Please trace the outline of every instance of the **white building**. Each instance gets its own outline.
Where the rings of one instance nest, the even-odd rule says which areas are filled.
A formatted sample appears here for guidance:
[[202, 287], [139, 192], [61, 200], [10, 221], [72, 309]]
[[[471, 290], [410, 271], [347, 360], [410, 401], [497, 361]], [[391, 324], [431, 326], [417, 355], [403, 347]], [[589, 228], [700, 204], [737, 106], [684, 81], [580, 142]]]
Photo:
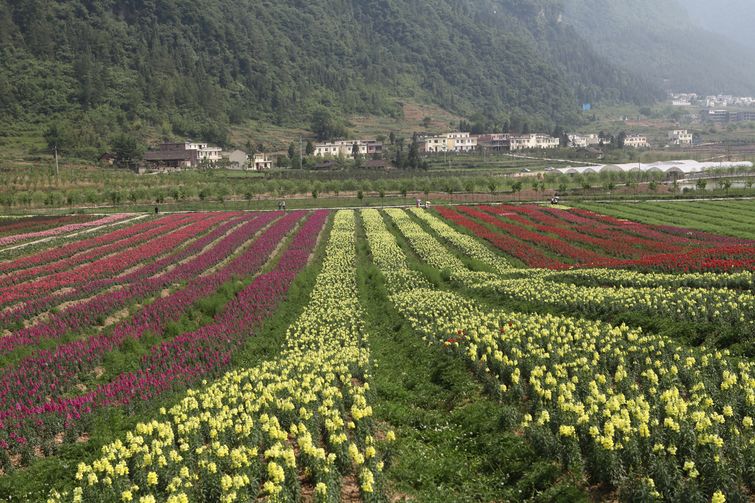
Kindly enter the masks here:
[[253, 165], [253, 169], [257, 171], [262, 171], [270, 169], [273, 167], [273, 162], [272, 158], [269, 154], [263, 153], [256, 153], [254, 156]]
[[473, 136], [466, 132], [454, 132], [440, 135], [424, 137], [420, 141], [420, 151], [426, 153], [459, 152], [468, 152], [476, 150], [477, 146], [477, 136]]
[[529, 149], [543, 149], [558, 148], [560, 145], [560, 139], [545, 134], [533, 133], [534, 134], [520, 135], [512, 135], [509, 140], [510, 144], [509, 149], [513, 151]]
[[205, 143], [199, 143], [187, 141], [184, 145], [185, 150], [197, 150], [197, 158], [200, 163], [205, 162], [213, 164], [219, 162], [222, 158], [222, 149], [219, 147], [211, 146]]
[[318, 143], [314, 145], [314, 155], [320, 157], [340, 157], [354, 159], [355, 148], [360, 156], [367, 157], [376, 154], [381, 154], [383, 147], [382, 143], [372, 140], [338, 140], [333, 142]]
[[575, 134], [569, 134], [568, 137], [570, 146], [577, 148], [586, 148], [590, 146], [600, 145], [601, 140], [597, 134], [589, 134], [585, 135]]
[[688, 146], [692, 145], [693, 141], [693, 135], [686, 130], [674, 130], [668, 132], [668, 138], [671, 144], [681, 146]]
[[642, 135], [629, 135], [625, 138], [624, 145], [625, 147], [638, 148], [646, 148], [650, 146], [647, 141], [647, 137]]
[[449, 148], [455, 152], [467, 152], [474, 151], [477, 146], [477, 136], [472, 136], [467, 132], [456, 132], [454, 133], [448, 133], [446, 136], [449, 141]]

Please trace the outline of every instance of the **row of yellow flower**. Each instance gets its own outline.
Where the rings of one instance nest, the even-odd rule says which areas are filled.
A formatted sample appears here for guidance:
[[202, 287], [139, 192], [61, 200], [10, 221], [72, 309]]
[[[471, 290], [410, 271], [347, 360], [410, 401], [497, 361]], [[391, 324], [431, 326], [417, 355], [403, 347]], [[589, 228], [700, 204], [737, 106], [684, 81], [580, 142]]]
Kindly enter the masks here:
[[354, 212], [344, 211], [336, 213], [322, 268], [307, 306], [287, 331], [285, 347], [279, 357], [253, 368], [233, 371], [201, 390], [188, 392], [185, 399], [169, 410], [162, 410], [160, 419], [137, 425], [126, 437], [102, 448], [102, 457], [89, 464], [79, 463], [76, 476], [80, 483], [71, 494], [52, 493], [50, 500], [167, 502], [206, 501], [251, 501], [264, 496], [270, 501], [298, 501], [306, 491], [317, 501], [339, 502], [342, 475], [351, 472], [357, 477], [364, 501], [378, 500], [377, 492], [382, 462], [377, 454], [369, 402], [369, 357], [357, 291], [356, 268], [356, 226]]
[[[705, 495], [717, 502], [744, 500], [754, 491], [755, 469], [755, 367], [749, 362], [735, 360], [728, 353], [681, 347], [667, 339], [626, 327], [560, 316], [486, 312], [459, 294], [387, 281], [394, 306], [430, 344], [439, 344], [465, 356], [505, 397], [518, 400], [522, 407], [521, 426], [535, 446], [573, 466], [584, 467], [593, 480], [622, 488], [626, 497], [696, 501]], [[394, 236], [373, 219], [369, 226], [365, 217], [366, 232], [376, 264], [383, 270], [380, 249], [397, 253]], [[403, 258], [391, 261], [392, 274], [407, 263]], [[429, 241], [424, 237], [416, 237], [415, 248]], [[438, 244], [437, 256], [447, 253]], [[402, 218], [393, 218], [402, 229]], [[415, 234], [406, 235], [411, 242]]]
[[478, 239], [458, 231], [434, 214], [425, 210], [413, 208], [410, 211], [427, 223], [433, 231], [467, 255], [477, 259], [491, 267], [492, 271], [499, 272], [502, 279], [537, 278], [560, 283], [577, 283], [585, 285], [624, 287], [654, 287], [733, 288], [751, 291], [755, 285], [755, 272], [745, 271], [722, 273], [713, 272], [679, 273], [640, 272], [631, 270], [597, 268], [589, 269], [575, 269], [556, 271], [548, 269], [514, 268], [502, 257], [490, 249]]
[[731, 323], [742, 326], [742, 330], [749, 332], [755, 327], [755, 296], [749, 292], [723, 288], [641, 287], [603, 287], [583, 286], [566, 283], [555, 284], [542, 277], [542, 271], [537, 270], [522, 278], [505, 279], [500, 277], [500, 273], [470, 272], [454, 254], [409, 217], [405, 211], [390, 208], [387, 212], [411, 246], [423, 260], [433, 267], [452, 272], [454, 280], [467, 287], [483, 292], [492, 292], [528, 302], [547, 304], [573, 309], [592, 314], [638, 311], [666, 316], [681, 321], [707, 321]]
[[478, 239], [458, 231], [430, 212], [417, 208], [412, 208], [411, 212], [426, 223], [434, 232], [469, 256], [491, 267], [494, 272], [507, 272], [512, 270], [510, 263], [502, 257], [490, 249]]
[[679, 321], [712, 322], [724, 322], [740, 326], [744, 333], [751, 333], [755, 325], [755, 297], [752, 293], [723, 288], [647, 287], [607, 287], [583, 286], [566, 283], [555, 283], [535, 276], [518, 279], [501, 279], [495, 275], [461, 271], [453, 275], [454, 280], [465, 286], [481, 292], [492, 292], [523, 301], [551, 305], [578, 310], [590, 314], [641, 311], [647, 314], [666, 316]]
[[747, 271], [720, 273], [716, 272], [675, 273], [642, 272], [618, 269], [596, 269], [575, 269], [560, 271], [554, 271], [545, 269], [531, 270], [516, 270], [527, 276], [534, 274], [540, 275], [544, 279], [557, 282], [568, 282], [603, 286], [626, 287], [659, 287], [722, 288], [732, 288], [752, 291], [755, 286], [755, 272]]

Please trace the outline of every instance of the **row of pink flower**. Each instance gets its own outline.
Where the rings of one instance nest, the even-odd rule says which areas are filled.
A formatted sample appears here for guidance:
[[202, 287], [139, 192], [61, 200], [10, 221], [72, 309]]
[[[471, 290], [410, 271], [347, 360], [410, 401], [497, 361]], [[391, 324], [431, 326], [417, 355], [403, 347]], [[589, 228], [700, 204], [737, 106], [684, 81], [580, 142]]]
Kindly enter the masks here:
[[[128, 273], [85, 283], [62, 293], [58, 292], [40, 296], [26, 302], [17, 307], [7, 309], [0, 313], [0, 327], [12, 326], [50, 309], [63, 303], [86, 298], [112, 287], [122, 287], [137, 281], [142, 281], [177, 263], [199, 252], [248, 218], [236, 217], [229, 221], [220, 223], [228, 217], [234, 215], [212, 214], [210, 216], [189, 226], [184, 231], [190, 235], [201, 236], [178, 250], [168, 254], [157, 260], [145, 264]], [[99, 302], [99, 298], [91, 298], [90, 302]]]
[[65, 225], [46, 230], [28, 233], [16, 234], [0, 238], [0, 246], [3, 246], [15, 243], [19, 241], [55, 236], [87, 228], [111, 224], [123, 220], [132, 215], [128, 214], [113, 214], [99, 219], [90, 221]]
[[[293, 279], [304, 266], [315, 245], [317, 236], [327, 217], [327, 211], [321, 211], [314, 214], [301, 228], [273, 271], [259, 276], [226, 305], [211, 324], [153, 347], [141, 362], [139, 371], [122, 373], [112, 381], [81, 396], [55, 399], [31, 406], [21, 405], [14, 407], [15, 413], [5, 414], [0, 435], [0, 447], [13, 449], [21, 445], [48, 441], [65, 428], [74, 428], [81, 417], [100, 407], [117, 404], [126, 404], [134, 400], [148, 400], [170, 389], [182, 388], [227, 368], [235, 351], [260, 323], [271, 314], [283, 298]], [[266, 252], [272, 253], [301, 215], [290, 214], [275, 225], [256, 243], [265, 241], [269, 245], [265, 251], [251, 248], [231, 266], [239, 274], [246, 266], [241, 265], [255, 260]], [[278, 241], [272, 240], [278, 233]]]
[[40, 294], [46, 294], [64, 288], [72, 288], [87, 282], [96, 280], [105, 277], [112, 277], [135, 265], [149, 260], [179, 246], [193, 236], [186, 232], [186, 227], [192, 223], [197, 222], [207, 216], [203, 214], [192, 214], [187, 221], [180, 222], [175, 229], [162, 236], [155, 236], [150, 240], [137, 246], [123, 249], [119, 252], [69, 270], [61, 271], [35, 280], [4, 288], [0, 293], [0, 305], [30, 298]]
[[40, 277], [63, 271], [68, 271], [102, 257], [128, 249], [187, 224], [191, 220], [185, 215], [174, 215], [162, 219], [145, 222], [132, 226], [140, 229], [126, 238], [103, 242], [98, 246], [62, 259], [53, 260], [34, 266], [7, 272], [0, 279], [0, 287], [27, 282], [33, 278]]
[[208, 264], [215, 265], [224, 259], [238, 247], [274, 219], [275, 215], [271, 213], [255, 218], [232, 233], [210, 250], [175, 268], [169, 273], [142, 281], [138, 281], [124, 288], [118, 289], [74, 305], [53, 316], [49, 321], [21, 329], [0, 339], [0, 353], [6, 353], [22, 345], [35, 344], [44, 339], [55, 339], [71, 332], [75, 333], [95, 324], [96, 320], [128, 305], [136, 299], [143, 299], [172, 284], [184, 281], [209, 268]]
[[[132, 317], [117, 324], [111, 332], [104, 332], [86, 339], [78, 340], [59, 346], [53, 351], [40, 351], [36, 355], [24, 359], [16, 366], [0, 373], [0, 408], [6, 407], [10, 409], [38, 404], [67, 391], [103, 359], [107, 353], [118, 348], [126, 339], [139, 339], [147, 332], [157, 335], [162, 334], [167, 323], [178, 320], [188, 308], [198, 300], [214, 293], [219, 287], [233, 276], [243, 277], [253, 273], [263, 265], [276, 246], [302, 215], [293, 213], [280, 220], [261, 236], [243, 253], [217, 272], [203, 276], [198, 276], [231, 253], [253, 235], [254, 226], [249, 226], [245, 231], [245, 240], [237, 239], [227, 240], [183, 270], [179, 278], [190, 279], [186, 287], [171, 294], [157, 299]], [[0, 419], [7, 417], [0, 411]]]

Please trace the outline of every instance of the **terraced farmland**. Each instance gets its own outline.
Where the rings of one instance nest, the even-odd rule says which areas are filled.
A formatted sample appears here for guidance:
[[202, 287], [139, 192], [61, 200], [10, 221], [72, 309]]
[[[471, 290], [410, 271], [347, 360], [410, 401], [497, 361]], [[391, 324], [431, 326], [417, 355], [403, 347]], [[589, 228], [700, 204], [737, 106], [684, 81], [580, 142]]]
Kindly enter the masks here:
[[735, 213], [715, 231], [697, 215], [682, 226], [635, 221], [586, 209], [549, 208], [531, 205], [278, 212], [214, 212], [151, 216], [124, 215], [84, 233], [62, 225], [41, 243], [0, 249], [0, 501], [253, 501], [750, 501], [755, 493], [755, 298], [753, 294], [755, 242], [748, 238], [750, 205], [715, 206]]

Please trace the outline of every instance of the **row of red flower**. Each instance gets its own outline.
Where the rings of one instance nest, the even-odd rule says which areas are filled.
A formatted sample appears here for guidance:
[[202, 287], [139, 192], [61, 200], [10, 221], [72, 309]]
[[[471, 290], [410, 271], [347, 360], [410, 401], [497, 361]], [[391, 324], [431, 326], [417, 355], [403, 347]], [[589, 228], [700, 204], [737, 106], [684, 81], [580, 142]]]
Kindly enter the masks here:
[[[67, 391], [69, 387], [98, 363], [106, 353], [118, 347], [127, 339], [138, 339], [148, 332], [156, 335], [162, 334], [167, 323], [181, 317], [187, 308], [198, 300], [213, 293], [234, 275], [245, 276], [254, 272], [263, 265], [270, 253], [301, 216], [301, 214], [291, 214], [285, 218], [281, 219], [259, 238], [242, 254], [215, 273], [199, 276], [244, 242], [240, 239], [228, 240], [192, 262], [192, 266], [183, 268], [181, 276], [189, 281], [186, 287], [167, 296], [158, 298], [132, 317], [117, 324], [111, 332], [106, 332], [59, 346], [53, 351], [41, 351], [23, 360], [17, 366], [0, 371], [0, 407], [16, 408], [20, 405], [33, 405]], [[18, 387], [23, 378], [29, 381]]]
[[103, 240], [99, 245], [66, 258], [49, 260], [38, 265], [6, 272], [0, 280], [0, 287], [4, 287], [27, 282], [34, 278], [41, 277], [63, 271], [68, 271], [108, 255], [116, 253], [136, 246], [174, 230], [181, 226], [200, 219], [196, 216], [192, 218], [186, 215], [173, 215], [159, 220], [154, 220], [131, 226], [138, 228], [125, 238], [114, 240]]
[[63, 245], [45, 249], [37, 253], [22, 256], [6, 262], [0, 262], [0, 272], [6, 272], [23, 269], [60, 260], [103, 245], [113, 243], [140, 233], [146, 229], [162, 223], [171, 218], [177, 218], [174, 214], [157, 219], [134, 224], [128, 222], [119, 228], [78, 240], [71, 241]]
[[[482, 206], [478, 209], [462, 206], [457, 211], [447, 208], [438, 208], [442, 216], [472, 231], [479, 237], [486, 239], [506, 253], [521, 260], [528, 266], [561, 269], [572, 267], [610, 267], [633, 268], [642, 270], [692, 272], [697, 271], [730, 271], [755, 269], [755, 247], [752, 242], [738, 238], [722, 238], [722, 246], [714, 247], [709, 233], [687, 235], [662, 231], [645, 224], [627, 225], [623, 220], [607, 217], [582, 210], [567, 211], [549, 208], [545, 210], [518, 206]], [[568, 241], [592, 244], [605, 251], [611, 251], [620, 257], [602, 256], [594, 252], [571, 245]], [[535, 222], [539, 219], [550, 224], [560, 224], [551, 219], [554, 212], [563, 217], [565, 222], [580, 223], [579, 230], [557, 225], [542, 225]], [[652, 237], [659, 239], [655, 250], [672, 249], [674, 253], [651, 253], [648, 244]], [[545, 249], [577, 263], [573, 264], [543, 255]], [[621, 250], [641, 249], [646, 248], [638, 258], [626, 252], [622, 256]], [[595, 233], [599, 236], [593, 240], [588, 233]], [[459, 212], [471, 216], [475, 221], [462, 216]], [[605, 241], [609, 238], [616, 243], [610, 245]], [[505, 232], [491, 231], [491, 226]], [[515, 223], [506, 222], [501, 218], [506, 218]], [[607, 238], [599, 237], [602, 232]]]
[[[471, 231], [479, 237], [485, 239], [507, 254], [520, 260], [530, 267], [535, 267], [555, 269], [566, 268], [564, 264], [544, 254], [539, 250], [525, 243], [504, 234], [491, 230], [485, 226], [463, 215], [451, 208], [438, 206], [437, 210], [443, 217]], [[463, 212], [472, 217], [484, 219], [493, 217], [470, 207], [464, 207]]]
[[597, 248], [601, 251], [616, 256], [626, 258], [640, 258], [650, 253], [666, 253], [682, 251], [683, 247], [678, 244], [642, 237], [623, 228], [617, 228], [596, 222], [587, 225], [570, 223], [554, 215], [553, 212], [567, 213], [566, 211], [556, 209], [548, 212], [538, 206], [516, 206], [509, 209], [514, 212], [525, 216], [529, 219], [521, 222], [525, 225], [533, 226], [539, 231], [554, 234], [571, 241]]
[[128, 217], [128, 214], [114, 214], [95, 220], [90, 220], [85, 222], [73, 223], [40, 231], [11, 235], [0, 238], [0, 247], [22, 241], [59, 235], [87, 228], [108, 225]]
[[28, 299], [37, 295], [47, 293], [65, 288], [72, 288], [87, 282], [106, 277], [113, 277], [131, 267], [147, 261], [179, 246], [188, 240], [193, 238], [193, 234], [186, 231], [187, 226], [191, 223], [199, 221], [206, 216], [195, 214], [187, 221], [182, 221], [175, 223], [175, 228], [166, 234], [154, 236], [149, 240], [137, 246], [123, 249], [119, 252], [71, 269], [65, 270], [45, 276], [36, 280], [22, 283], [4, 288], [0, 293], [0, 304], [6, 304], [16, 301]]
[[[604, 258], [604, 256], [585, 248], [581, 248], [573, 245], [568, 242], [541, 232], [529, 230], [521, 225], [509, 223], [493, 215], [501, 216], [513, 220], [518, 216], [510, 212], [508, 206], [481, 206], [480, 209], [488, 214], [486, 217], [480, 217], [486, 222], [498, 228], [507, 232], [516, 238], [533, 244], [549, 250], [554, 253], [569, 260], [584, 263], [595, 261]], [[465, 212], [465, 206], [460, 209]]]
[[[96, 281], [88, 282], [61, 292], [52, 292], [48, 294], [36, 297], [17, 306], [0, 312], [0, 327], [7, 327], [17, 325], [23, 320], [29, 320], [34, 316], [61, 304], [94, 296], [112, 287], [121, 288], [137, 281], [143, 281], [187, 258], [193, 256], [243, 222], [256, 216], [236, 217], [221, 224], [226, 217], [221, 214], [214, 214], [187, 227], [184, 231], [190, 234], [195, 233], [198, 237], [176, 251], [167, 250], [168, 254], [157, 260], [146, 263], [125, 274], [114, 277], [107, 277]], [[94, 297], [91, 302], [99, 302]]]
[[[235, 351], [262, 321], [270, 315], [283, 298], [295, 276], [305, 266], [327, 217], [327, 211], [319, 211], [309, 218], [296, 235], [273, 270], [256, 278], [217, 314], [213, 322], [193, 332], [183, 334], [153, 347], [141, 361], [138, 370], [124, 373], [91, 391], [77, 397], [63, 397], [59, 394], [52, 400], [37, 400], [34, 405], [18, 404], [2, 415], [0, 427], [0, 448], [13, 452], [51, 443], [54, 437], [62, 431], [76, 431], [90, 412], [101, 407], [151, 399], [167, 390], [185, 387], [227, 368]], [[229, 279], [235, 275], [247, 276], [259, 269], [303, 214], [299, 213], [285, 216], [241, 255], [221, 271], [208, 277]], [[169, 304], [185, 309], [189, 304], [188, 299], [176, 300]], [[216, 281], [209, 281], [217, 287]]]
[[91, 215], [82, 215], [76, 215], [50, 216], [44, 215], [27, 217], [11, 218], [0, 218], [0, 233], [7, 235], [21, 233], [28, 233], [74, 223], [80, 223], [96, 219], [98, 217]]
[[123, 288], [109, 291], [104, 294], [74, 305], [53, 316], [46, 322], [21, 329], [0, 339], [0, 353], [6, 353], [22, 345], [35, 344], [44, 339], [54, 339], [71, 332], [78, 332], [93, 325], [97, 320], [134, 301], [153, 295], [169, 285], [190, 279], [220, 262], [257, 232], [278, 216], [272, 212], [253, 219], [220, 241], [216, 246], [165, 274], [134, 283]]

